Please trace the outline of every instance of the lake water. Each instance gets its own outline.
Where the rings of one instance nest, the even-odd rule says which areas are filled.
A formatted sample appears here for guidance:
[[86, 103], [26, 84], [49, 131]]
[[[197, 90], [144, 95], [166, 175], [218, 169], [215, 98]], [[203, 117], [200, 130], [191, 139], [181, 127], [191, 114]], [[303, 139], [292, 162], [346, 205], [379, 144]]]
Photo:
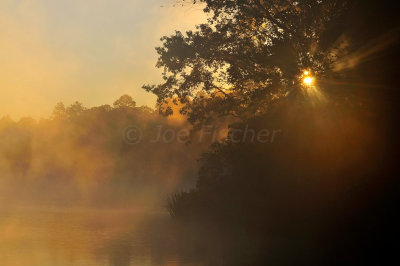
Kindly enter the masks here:
[[179, 254], [174, 236], [171, 232], [169, 225], [170, 221], [166, 213], [150, 213], [126, 211], [100, 210], [102, 211], [86, 210], [28, 210], [0, 211], [0, 265], [12, 266], [17, 265], [29, 266], [100, 265], [123, 266], [132, 265], [136, 266], [157, 265], [201, 265], [189, 263], [177, 254]]

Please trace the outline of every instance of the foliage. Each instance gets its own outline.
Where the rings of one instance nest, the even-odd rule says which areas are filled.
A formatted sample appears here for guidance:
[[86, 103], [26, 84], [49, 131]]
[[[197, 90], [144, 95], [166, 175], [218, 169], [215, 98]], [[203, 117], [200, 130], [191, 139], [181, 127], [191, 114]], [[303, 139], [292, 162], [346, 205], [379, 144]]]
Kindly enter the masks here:
[[132, 108], [136, 107], [136, 102], [133, 100], [131, 96], [127, 95], [124, 95], [119, 98], [119, 99], [114, 102], [113, 106], [116, 108]]
[[[37, 120], [30, 118], [22, 118], [18, 122], [6, 117], [0, 119], [0, 204], [4, 202], [51, 206], [67, 205], [72, 206], [90, 205], [96, 207], [114, 206], [139, 207], [147, 208], [159, 199], [158, 194], [168, 194], [184, 184], [194, 183], [192, 174], [197, 167], [193, 162], [209, 142], [194, 144], [190, 148], [183, 143], [175, 141], [167, 142], [162, 140], [156, 141], [160, 129], [176, 131], [190, 129], [185, 121], [171, 125], [169, 119], [160, 115], [151, 108], [144, 106], [134, 107], [134, 100], [129, 96], [122, 96], [117, 102], [116, 107], [105, 105], [87, 108], [77, 101], [66, 107], [63, 103], [57, 103], [50, 118]], [[135, 126], [141, 130], [142, 140], [133, 146], [127, 137], [129, 127]]]
[[272, 0], [221, 0], [215, 1], [203, 0], [206, 4], [205, 11], [211, 15], [207, 23], [198, 25], [196, 31], [189, 31], [184, 34], [178, 31], [173, 36], [161, 38], [164, 44], [156, 49], [159, 55], [157, 67], [164, 69], [164, 83], [157, 85], [145, 85], [145, 89], [157, 95], [159, 104], [172, 97], [178, 97], [181, 102], [186, 104], [186, 108], [182, 108], [181, 112], [189, 114], [191, 122], [203, 122], [211, 115], [231, 115], [246, 118], [265, 113], [277, 101], [290, 95], [295, 96], [301, 93], [301, 75], [305, 69], [309, 70], [321, 80], [332, 74], [332, 67], [345, 50], [341, 43], [335, 43], [341, 32], [337, 31], [350, 4], [345, 0], [325, 1], [314, 0], [302, 1]]
[[[215, 257], [228, 258], [223, 264], [213, 261], [210, 265], [336, 265], [374, 261], [379, 264], [383, 258], [394, 257], [394, 246], [392, 241], [385, 242], [384, 235], [390, 235], [397, 227], [394, 216], [398, 167], [394, 159], [399, 151], [392, 143], [398, 144], [398, 119], [397, 115], [399, 79], [395, 66], [399, 60], [398, 15], [390, 1], [331, 1], [315, 0], [297, 1], [275, 0], [204, 0], [206, 12], [211, 13], [208, 23], [197, 26], [197, 30], [162, 38], [163, 46], [158, 48], [159, 58], [157, 66], [164, 68], [164, 84], [144, 87], [157, 95], [159, 103], [171, 97], [178, 97], [186, 106], [180, 111], [189, 115], [189, 121], [195, 124], [207, 122], [215, 115], [231, 115], [241, 118], [242, 123], [233, 125], [226, 141], [214, 144], [203, 156], [195, 190], [173, 194], [167, 204], [171, 216], [186, 225], [192, 225], [200, 240], [216, 235], [219, 240], [196, 242], [205, 257], [222, 245], [225, 249]], [[264, 144], [232, 141], [233, 131], [249, 128], [257, 130], [276, 128], [281, 129], [283, 134], [277, 143]], [[324, 104], [312, 105], [301, 83], [301, 74], [305, 70], [311, 71], [318, 81], [318, 90], [328, 99]], [[378, 243], [389, 243], [383, 249]]]

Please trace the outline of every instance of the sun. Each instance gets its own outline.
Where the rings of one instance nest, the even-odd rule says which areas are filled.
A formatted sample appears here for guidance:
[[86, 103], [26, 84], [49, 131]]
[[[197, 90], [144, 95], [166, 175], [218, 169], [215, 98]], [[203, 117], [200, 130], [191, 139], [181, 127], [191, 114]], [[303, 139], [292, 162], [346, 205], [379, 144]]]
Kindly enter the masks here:
[[313, 84], [314, 80], [314, 79], [310, 71], [308, 70], [304, 70], [303, 73], [302, 77], [303, 79], [303, 83], [308, 86], [311, 86]]
[[309, 85], [311, 85], [313, 82], [313, 78], [309, 76], [306, 76], [303, 80], [304, 84]]

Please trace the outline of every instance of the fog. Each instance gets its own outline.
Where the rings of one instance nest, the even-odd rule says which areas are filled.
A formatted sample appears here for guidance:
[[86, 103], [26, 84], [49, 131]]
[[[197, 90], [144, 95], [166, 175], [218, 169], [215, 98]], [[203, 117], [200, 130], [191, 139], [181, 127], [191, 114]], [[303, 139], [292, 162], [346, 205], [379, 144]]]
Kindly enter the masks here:
[[[46, 119], [35, 120], [31, 118], [23, 118], [17, 121], [4, 117], [0, 119], [0, 207], [5, 208], [48, 208], [52, 207], [79, 208], [111, 208], [132, 210], [137, 209], [163, 209], [166, 197], [174, 191], [193, 187], [198, 166], [197, 159], [213, 140], [213, 134], [194, 137], [196, 133], [191, 132], [191, 128], [184, 118], [178, 114], [167, 117], [161, 115], [156, 111], [147, 107], [124, 106], [114, 107], [107, 105], [88, 109], [77, 103], [65, 108], [61, 103], [56, 106], [53, 114]], [[131, 132], [132, 128], [140, 132]], [[140, 139], [134, 139], [136, 133]]]

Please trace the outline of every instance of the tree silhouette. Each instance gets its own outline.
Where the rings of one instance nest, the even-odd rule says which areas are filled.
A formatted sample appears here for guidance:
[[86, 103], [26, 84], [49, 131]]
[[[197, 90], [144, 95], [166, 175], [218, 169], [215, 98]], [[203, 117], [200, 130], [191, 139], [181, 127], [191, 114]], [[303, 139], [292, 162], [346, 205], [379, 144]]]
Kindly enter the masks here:
[[[184, 33], [177, 31], [174, 35], [162, 38], [163, 46], [156, 49], [159, 55], [157, 67], [164, 69], [164, 83], [157, 85], [145, 85], [145, 89], [156, 94], [160, 103], [172, 97], [176, 97], [187, 106], [180, 111], [188, 114], [193, 121], [204, 121], [211, 113], [226, 114], [247, 118], [267, 112], [273, 104], [280, 99], [301, 94], [303, 86], [301, 76], [306, 69], [322, 80], [333, 74], [333, 67], [338, 58], [346, 53], [346, 47], [342, 43], [352, 41], [344, 36], [342, 42], [337, 42], [339, 35], [344, 32], [337, 32], [338, 26], [347, 15], [351, 1], [340, 0], [332, 1], [316, 1], [258, 0], [243, 1], [237, 0], [227, 0], [213, 1], [203, 0], [206, 4], [205, 12], [212, 14], [207, 23], [197, 26], [197, 30]], [[206, 98], [219, 102], [216, 104], [204, 104]]]
[[132, 98], [131, 96], [124, 94], [126, 95], [122, 95], [119, 99], [114, 102], [113, 106], [116, 108], [132, 108], [136, 107], [136, 103]]
[[60, 102], [58, 103], [57, 103], [53, 110], [52, 114], [52, 118], [61, 120], [66, 119], [68, 115], [67, 116], [67, 111], [65, 107], [64, 103]]
[[66, 112], [69, 117], [71, 118], [75, 118], [77, 117], [85, 111], [86, 109], [83, 105], [83, 104], [77, 101], [66, 108]]
[[[196, 125], [210, 122], [215, 115], [230, 115], [241, 118], [242, 123], [233, 124], [226, 141], [215, 144], [202, 158], [195, 190], [174, 193], [167, 201], [167, 208], [172, 217], [186, 225], [198, 234], [197, 245], [203, 248], [205, 257], [222, 245], [227, 250], [215, 256], [229, 259], [224, 265], [337, 265], [349, 263], [379, 261], [393, 257], [394, 243], [386, 240], [384, 235], [393, 233], [396, 227], [393, 211], [396, 193], [398, 167], [393, 160], [398, 150], [385, 143], [398, 143], [395, 109], [399, 82], [396, 65], [399, 59], [398, 42], [398, 17], [390, 1], [353, 1], [219, 0], [204, 0], [206, 12], [211, 13], [208, 23], [197, 26], [197, 30], [162, 38], [163, 46], [156, 49], [159, 55], [157, 66], [164, 69], [164, 84], [143, 86], [157, 95], [159, 104], [171, 98], [178, 98], [184, 105], [181, 112], [189, 115], [189, 121]], [[259, 131], [265, 128], [278, 128], [284, 132], [279, 142], [267, 145], [258, 143], [233, 142], [233, 133], [249, 127]], [[305, 71], [311, 72], [317, 84], [314, 92], [304, 83]], [[321, 93], [327, 100], [322, 105], [315, 105], [311, 99]], [[218, 240], [212, 246], [207, 238], [216, 235]], [[387, 247], [381, 248], [378, 243], [388, 243]]]

